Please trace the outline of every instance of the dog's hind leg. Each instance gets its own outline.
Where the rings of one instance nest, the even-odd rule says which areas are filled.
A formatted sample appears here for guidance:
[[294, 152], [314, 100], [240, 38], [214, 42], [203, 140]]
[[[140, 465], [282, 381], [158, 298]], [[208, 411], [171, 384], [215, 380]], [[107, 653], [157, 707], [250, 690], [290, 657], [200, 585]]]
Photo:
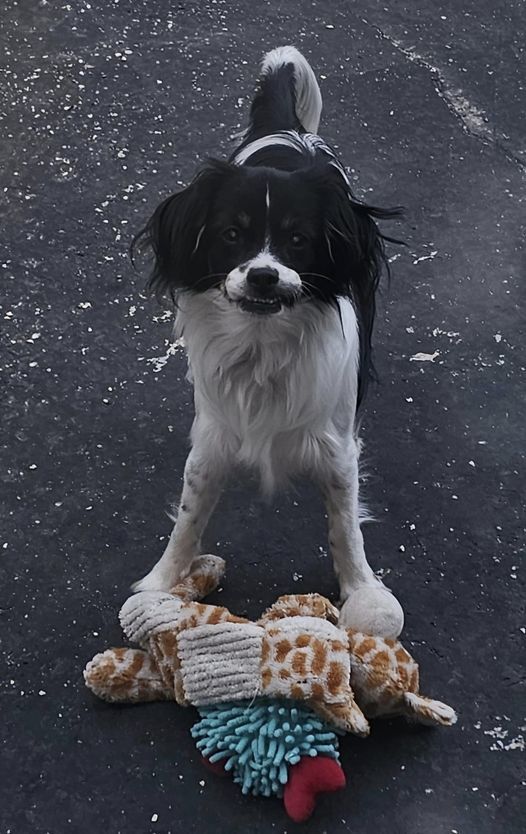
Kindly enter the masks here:
[[200, 555], [201, 537], [218, 500], [225, 477], [225, 463], [219, 460], [199, 444], [195, 444], [186, 462], [184, 473], [184, 484], [176, 521], [167, 546], [161, 558], [149, 573], [132, 587], [134, 591], [155, 590], [169, 590], [189, 573], [193, 560]]

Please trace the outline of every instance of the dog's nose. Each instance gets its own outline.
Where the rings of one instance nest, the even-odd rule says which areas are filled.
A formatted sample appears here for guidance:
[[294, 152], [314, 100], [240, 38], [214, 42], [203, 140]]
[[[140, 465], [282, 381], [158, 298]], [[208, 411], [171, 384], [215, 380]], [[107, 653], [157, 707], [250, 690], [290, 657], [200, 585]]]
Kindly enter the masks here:
[[277, 270], [269, 267], [263, 267], [261, 268], [253, 268], [248, 271], [247, 276], [247, 283], [252, 287], [261, 292], [267, 291], [274, 285], [278, 283], [279, 276]]

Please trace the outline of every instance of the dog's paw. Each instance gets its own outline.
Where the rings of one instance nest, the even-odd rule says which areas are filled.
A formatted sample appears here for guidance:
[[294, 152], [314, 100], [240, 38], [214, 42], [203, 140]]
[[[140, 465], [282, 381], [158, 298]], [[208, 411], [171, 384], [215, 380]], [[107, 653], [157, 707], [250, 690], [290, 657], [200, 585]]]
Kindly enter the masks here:
[[172, 587], [176, 585], [180, 578], [179, 572], [172, 567], [168, 568], [162, 567], [155, 565], [153, 569], [143, 578], [132, 584], [131, 588], [133, 592], [150, 591], [160, 591], [169, 592]]
[[360, 585], [349, 593], [342, 606], [339, 619], [339, 627], [350, 628], [363, 633], [383, 637], [395, 638], [399, 636], [403, 629], [404, 623], [404, 613], [402, 607], [392, 592], [381, 583]]

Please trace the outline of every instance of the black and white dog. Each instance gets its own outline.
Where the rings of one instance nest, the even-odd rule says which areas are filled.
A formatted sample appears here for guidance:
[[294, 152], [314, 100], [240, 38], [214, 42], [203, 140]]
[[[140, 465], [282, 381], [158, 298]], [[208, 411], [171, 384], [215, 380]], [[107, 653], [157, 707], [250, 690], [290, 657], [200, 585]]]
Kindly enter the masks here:
[[230, 161], [210, 161], [186, 188], [167, 198], [157, 209], [136, 243], [152, 248], [155, 260], [149, 288], [162, 296], [171, 295], [178, 305], [176, 333], [184, 338], [195, 392], [195, 419], [192, 430], [192, 448], [185, 467], [184, 486], [176, 523], [162, 558], [134, 590], [167, 590], [186, 574], [200, 550], [201, 535], [217, 501], [226, 476], [238, 464], [258, 471], [264, 491], [271, 492], [293, 474], [306, 473], [318, 482], [325, 498], [329, 519], [329, 539], [347, 624], [367, 630], [399, 633], [404, 616], [396, 599], [377, 579], [366, 559], [359, 518], [357, 411], [367, 387], [377, 284], [384, 259], [383, 237], [374, 220], [396, 214], [354, 200], [344, 168], [317, 133], [322, 105], [320, 90], [310, 65], [294, 47], [286, 46], [272, 51], [264, 57], [259, 89], [252, 102], [249, 127]]

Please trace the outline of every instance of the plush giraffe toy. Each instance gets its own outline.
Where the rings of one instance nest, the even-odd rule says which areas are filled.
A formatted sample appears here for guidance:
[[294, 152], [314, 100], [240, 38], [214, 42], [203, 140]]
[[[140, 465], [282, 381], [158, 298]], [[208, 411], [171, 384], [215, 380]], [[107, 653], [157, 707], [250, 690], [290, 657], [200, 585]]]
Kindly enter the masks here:
[[[453, 708], [419, 694], [419, 666], [397, 640], [337, 627], [339, 612], [325, 597], [315, 594], [282, 596], [255, 622], [231, 614], [228, 609], [199, 602], [218, 585], [224, 572], [224, 560], [214, 556], [202, 556], [194, 561], [190, 575], [169, 592], [144, 591], [131, 596], [120, 610], [120, 622], [127, 637], [142, 649], [114, 648], [93, 657], [84, 670], [85, 683], [98, 697], [111, 702], [136, 702], [168, 700], [197, 707], [206, 718], [195, 729], [209, 763], [233, 768], [245, 792], [284, 795], [286, 809], [295, 820], [307, 819], [314, 807], [314, 793], [341, 787], [346, 783], [338, 761], [335, 732], [368, 736], [370, 717], [402, 715], [422, 723], [450, 725], [457, 721]], [[205, 735], [211, 726], [216, 736], [221, 735], [222, 721], [229, 728], [212, 757], [208, 755], [214, 744]], [[268, 701], [271, 717], [270, 724], [254, 719]], [[252, 732], [264, 726], [250, 746], [243, 736], [247, 722]], [[285, 706], [292, 709], [282, 730], [279, 722]], [[259, 754], [268, 756], [273, 752], [265, 767], [257, 760]], [[301, 720], [308, 725], [303, 737]], [[250, 781], [257, 770], [259, 782]], [[252, 765], [252, 776], [247, 775], [247, 766]]]

